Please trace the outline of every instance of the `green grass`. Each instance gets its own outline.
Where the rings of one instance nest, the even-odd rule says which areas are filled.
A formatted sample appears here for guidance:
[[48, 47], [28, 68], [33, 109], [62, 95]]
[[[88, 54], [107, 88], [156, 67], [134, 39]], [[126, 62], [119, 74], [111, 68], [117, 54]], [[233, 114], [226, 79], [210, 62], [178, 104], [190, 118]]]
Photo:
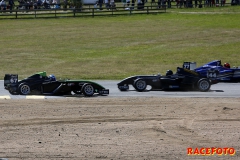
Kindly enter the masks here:
[[[0, 25], [1, 29], [0, 36], [0, 62], [1, 66], [0, 75], [3, 79], [5, 73], [18, 73], [20, 78], [24, 78], [36, 72], [45, 71], [49, 74], [55, 74], [58, 78], [85, 79], [121, 79], [131, 75], [164, 73], [168, 69], [175, 71], [177, 66], [182, 66], [183, 61], [196, 61], [198, 66], [216, 59], [220, 59], [224, 62], [228, 62], [236, 66], [240, 66], [240, 55], [239, 51], [240, 41], [240, 7], [204, 8], [203, 10], [195, 9], [169, 9], [166, 14], [150, 15], [139, 15], [108, 17], [82, 18], [34, 19], [4, 20], [0, 20]], [[196, 12], [194, 13], [185, 13], [187, 12]]]

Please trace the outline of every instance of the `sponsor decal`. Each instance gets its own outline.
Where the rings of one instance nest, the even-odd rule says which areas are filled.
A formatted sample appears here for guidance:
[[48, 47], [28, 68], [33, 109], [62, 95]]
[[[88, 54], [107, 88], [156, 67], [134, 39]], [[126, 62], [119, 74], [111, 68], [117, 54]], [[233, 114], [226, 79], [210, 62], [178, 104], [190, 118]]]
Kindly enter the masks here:
[[193, 155], [208, 156], [217, 155], [221, 156], [224, 155], [228, 155], [232, 156], [235, 155], [236, 152], [234, 148], [227, 148], [229, 147], [221, 148], [217, 148], [213, 147], [211, 148], [187, 148], [187, 155]]
[[158, 79], [153, 79], [152, 82], [156, 82], [160, 80]]
[[69, 83], [66, 85], [70, 86], [74, 86], [74, 83]]
[[119, 86], [119, 89], [129, 89], [129, 86], [125, 85], [123, 86]]
[[222, 78], [219, 80], [230, 80], [230, 78]]
[[102, 94], [109, 94], [109, 90], [100, 90], [99, 93]]
[[169, 85], [169, 88], [179, 88], [179, 86], [175, 85]]
[[77, 85], [81, 86], [84, 85], [84, 84], [85, 83], [81, 82]]

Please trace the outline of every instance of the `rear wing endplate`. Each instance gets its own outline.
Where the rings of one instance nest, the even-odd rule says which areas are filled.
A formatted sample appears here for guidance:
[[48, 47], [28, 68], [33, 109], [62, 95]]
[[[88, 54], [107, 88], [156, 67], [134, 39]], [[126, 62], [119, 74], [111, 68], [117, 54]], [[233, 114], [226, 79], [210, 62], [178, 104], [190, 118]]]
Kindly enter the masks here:
[[6, 86], [8, 84], [16, 84], [18, 81], [18, 75], [16, 74], [5, 74], [4, 81], [4, 86]]
[[184, 62], [183, 64], [183, 68], [190, 70], [192, 70], [196, 69], [196, 62]]

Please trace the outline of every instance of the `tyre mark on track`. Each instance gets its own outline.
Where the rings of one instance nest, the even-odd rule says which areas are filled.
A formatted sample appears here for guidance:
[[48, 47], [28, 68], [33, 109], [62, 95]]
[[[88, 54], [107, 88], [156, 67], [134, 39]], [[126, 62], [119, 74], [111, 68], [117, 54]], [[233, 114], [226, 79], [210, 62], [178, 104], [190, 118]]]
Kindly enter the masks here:
[[124, 122], [133, 121], [131, 122], [138, 121], [145, 121], [154, 120], [158, 121], [169, 120], [176, 120], [179, 118], [167, 118], [169, 117], [164, 118], [156, 117], [157, 116], [151, 117], [131, 117], [133, 116], [125, 117], [107, 116], [103, 116], [105, 117], [97, 117], [73, 118], [69, 118], [59, 119], [61, 118], [50, 119], [42, 118], [36, 119], [18, 120], [12, 120], [6, 121], [0, 125], [0, 126], [4, 127], [5, 126], [20, 126], [37, 125], [56, 124], [65, 124], [84, 123], [91, 123], [110, 122]]
[[230, 121], [239, 121], [240, 123], [240, 119], [208, 119], [210, 120], [206, 119], [204, 120], [196, 120], [199, 121], [225, 121], [223, 122]]

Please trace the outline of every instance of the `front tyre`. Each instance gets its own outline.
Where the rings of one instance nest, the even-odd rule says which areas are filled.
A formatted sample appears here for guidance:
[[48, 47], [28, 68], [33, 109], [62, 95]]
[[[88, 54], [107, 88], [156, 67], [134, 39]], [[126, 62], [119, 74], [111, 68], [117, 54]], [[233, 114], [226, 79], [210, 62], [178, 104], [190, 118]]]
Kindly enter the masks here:
[[88, 97], [93, 95], [94, 93], [94, 87], [90, 84], [84, 84], [82, 88], [82, 92], [85, 96], [89, 96]]
[[25, 83], [21, 83], [23, 84], [20, 84], [18, 88], [18, 92], [22, 95], [26, 95], [30, 94], [31, 90], [29, 85]]
[[134, 88], [138, 91], [141, 92], [145, 90], [147, 86], [146, 81], [142, 79], [139, 79], [135, 80], [134, 84]]
[[203, 78], [199, 80], [197, 85], [198, 89], [202, 92], [206, 92], [210, 89], [211, 85], [210, 81], [208, 80], [209, 79]]

